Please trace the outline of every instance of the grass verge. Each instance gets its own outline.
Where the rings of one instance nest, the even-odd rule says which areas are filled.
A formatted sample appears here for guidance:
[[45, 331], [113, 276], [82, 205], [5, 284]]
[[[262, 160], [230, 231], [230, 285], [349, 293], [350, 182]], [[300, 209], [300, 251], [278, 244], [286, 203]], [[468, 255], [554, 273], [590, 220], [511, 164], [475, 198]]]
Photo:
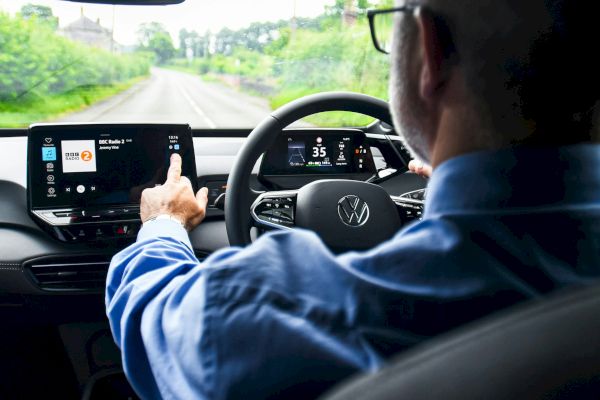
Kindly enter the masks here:
[[32, 98], [27, 100], [15, 102], [0, 102], [0, 127], [7, 128], [13, 128], [26, 127], [33, 123], [46, 121], [58, 118], [63, 115], [73, 112], [80, 111], [100, 101], [113, 96], [129, 88], [135, 84], [147, 78], [146, 76], [131, 79], [125, 82], [106, 85], [91, 85], [81, 86], [67, 92], [51, 96]]

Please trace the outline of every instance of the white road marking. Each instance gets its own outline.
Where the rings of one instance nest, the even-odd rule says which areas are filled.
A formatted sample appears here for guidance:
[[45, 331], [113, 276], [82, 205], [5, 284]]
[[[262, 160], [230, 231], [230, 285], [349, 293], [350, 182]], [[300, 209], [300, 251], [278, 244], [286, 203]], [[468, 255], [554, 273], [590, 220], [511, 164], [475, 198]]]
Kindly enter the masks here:
[[202, 117], [210, 129], [214, 129], [216, 128], [216, 124], [205, 114], [197, 104], [189, 95], [183, 87], [182, 87], [177, 83], [176, 85], [178, 89], [181, 93], [182, 95], [190, 105], [195, 112]]

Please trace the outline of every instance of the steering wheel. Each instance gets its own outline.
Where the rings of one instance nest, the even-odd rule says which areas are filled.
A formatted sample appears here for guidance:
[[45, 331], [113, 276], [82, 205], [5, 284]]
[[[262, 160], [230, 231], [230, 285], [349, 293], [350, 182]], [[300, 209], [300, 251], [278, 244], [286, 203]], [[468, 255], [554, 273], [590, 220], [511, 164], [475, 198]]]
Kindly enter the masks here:
[[[257, 192], [250, 187], [251, 172], [258, 158], [268, 149], [285, 127], [302, 118], [317, 113], [329, 111], [346, 111], [360, 113], [392, 125], [388, 102], [366, 95], [347, 92], [326, 92], [304, 97], [289, 103], [270, 114], [252, 131], [238, 153], [227, 182], [227, 193], [225, 199], [225, 221], [229, 241], [232, 246], [242, 246], [251, 243], [250, 231], [252, 227], [290, 229], [295, 226], [312, 230], [318, 233], [325, 243], [335, 250], [364, 249], [372, 247], [390, 238], [402, 225], [395, 203], [387, 192], [377, 185], [360, 181], [336, 179], [317, 180], [306, 185], [298, 190]], [[266, 207], [276, 207], [281, 210], [280, 218], [271, 218], [267, 223], [256, 215]]]

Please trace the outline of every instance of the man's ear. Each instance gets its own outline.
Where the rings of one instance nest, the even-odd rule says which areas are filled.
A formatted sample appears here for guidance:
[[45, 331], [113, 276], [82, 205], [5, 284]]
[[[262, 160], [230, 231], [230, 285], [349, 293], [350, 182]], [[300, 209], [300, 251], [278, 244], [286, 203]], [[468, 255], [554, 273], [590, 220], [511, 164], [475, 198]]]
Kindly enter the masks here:
[[444, 46], [448, 39], [441, 36], [448, 33], [441, 29], [434, 16], [430, 13], [422, 9], [416, 14], [416, 18], [419, 30], [420, 44], [422, 55], [422, 66], [419, 85], [419, 93], [422, 99], [427, 103], [435, 101], [437, 96], [446, 83], [448, 77], [447, 50]]

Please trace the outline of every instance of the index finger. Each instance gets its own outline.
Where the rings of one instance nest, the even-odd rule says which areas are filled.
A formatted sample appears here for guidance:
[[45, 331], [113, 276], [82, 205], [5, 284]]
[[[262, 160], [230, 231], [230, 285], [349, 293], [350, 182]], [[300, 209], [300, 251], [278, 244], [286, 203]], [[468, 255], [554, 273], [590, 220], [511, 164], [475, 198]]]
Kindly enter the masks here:
[[169, 169], [167, 173], [167, 178], [166, 183], [177, 183], [180, 181], [182, 169], [182, 160], [179, 154], [175, 153], [171, 155], [170, 161], [170, 165]]

